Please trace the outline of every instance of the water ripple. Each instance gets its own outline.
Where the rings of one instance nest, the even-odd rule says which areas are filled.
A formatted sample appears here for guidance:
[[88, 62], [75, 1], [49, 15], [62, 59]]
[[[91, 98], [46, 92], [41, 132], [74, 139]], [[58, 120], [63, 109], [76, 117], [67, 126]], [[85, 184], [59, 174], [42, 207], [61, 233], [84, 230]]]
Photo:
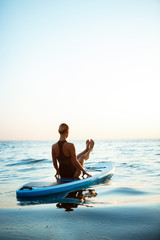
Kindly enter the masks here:
[[6, 166], [12, 166], [23, 165], [27, 165], [41, 163], [47, 162], [50, 160], [46, 159], [39, 159], [27, 158], [29, 159], [24, 159], [17, 161], [19, 162], [6, 164]]

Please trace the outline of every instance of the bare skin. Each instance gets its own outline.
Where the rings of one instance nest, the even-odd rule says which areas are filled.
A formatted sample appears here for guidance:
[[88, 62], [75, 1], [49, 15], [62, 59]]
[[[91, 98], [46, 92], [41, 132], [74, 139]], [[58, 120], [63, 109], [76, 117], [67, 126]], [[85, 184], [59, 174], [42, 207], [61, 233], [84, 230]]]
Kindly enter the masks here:
[[[69, 130], [62, 134], [60, 134], [60, 141], [66, 141], [63, 146], [63, 151], [64, 155], [71, 158], [73, 164], [77, 169], [77, 170], [74, 175], [74, 178], [78, 178], [81, 174], [82, 172], [82, 176], [87, 175], [87, 177], [90, 177], [91, 175], [87, 173], [83, 167], [86, 160], [89, 159], [90, 154], [93, 149], [94, 145], [94, 141], [92, 140], [89, 141], [88, 139], [86, 142], [86, 149], [82, 152], [76, 156], [76, 152], [74, 144], [67, 142], [66, 140], [69, 134]], [[59, 167], [58, 160], [59, 152], [58, 143], [52, 145], [52, 156], [53, 164], [56, 170], [56, 177], [60, 177], [59, 172]]]

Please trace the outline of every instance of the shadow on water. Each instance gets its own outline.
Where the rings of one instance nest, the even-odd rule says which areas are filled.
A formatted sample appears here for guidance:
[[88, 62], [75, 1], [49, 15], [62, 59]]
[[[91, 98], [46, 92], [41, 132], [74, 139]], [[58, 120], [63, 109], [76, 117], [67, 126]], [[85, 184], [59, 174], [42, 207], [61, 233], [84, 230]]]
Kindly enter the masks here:
[[57, 194], [49, 195], [50, 196], [37, 197], [27, 198], [17, 197], [18, 205], [23, 206], [35, 205], [48, 204], [52, 204], [56, 203], [56, 207], [61, 209], [65, 209], [65, 211], [72, 211], [80, 205], [82, 205], [88, 207], [92, 207], [86, 204], [85, 203], [86, 199], [88, 198], [92, 198], [97, 196], [97, 194], [94, 189], [83, 189], [79, 190], [70, 192], [65, 192]]

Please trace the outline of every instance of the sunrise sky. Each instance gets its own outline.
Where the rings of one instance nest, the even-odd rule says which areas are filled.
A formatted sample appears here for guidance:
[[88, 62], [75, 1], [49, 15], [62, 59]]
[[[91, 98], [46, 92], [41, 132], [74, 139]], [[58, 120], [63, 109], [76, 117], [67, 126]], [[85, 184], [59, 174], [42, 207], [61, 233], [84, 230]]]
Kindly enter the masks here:
[[88, 138], [99, 139], [115, 139], [160, 138], [160, 5], [160, 0], [80, 0], [0, 0], [0, 133], [0, 140], [49, 140], [58, 138], [57, 130], [60, 123], [65, 122], [70, 125], [70, 139], [84, 139]]

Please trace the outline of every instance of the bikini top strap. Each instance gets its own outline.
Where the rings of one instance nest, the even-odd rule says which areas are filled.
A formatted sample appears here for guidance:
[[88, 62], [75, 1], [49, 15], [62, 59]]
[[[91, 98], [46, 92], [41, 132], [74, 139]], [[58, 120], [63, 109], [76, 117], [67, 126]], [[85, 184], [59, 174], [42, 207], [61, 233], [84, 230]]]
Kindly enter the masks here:
[[59, 153], [59, 158], [62, 158], [60, 157], [64, 158], [65, 156], [63, 152], [63, 146], [66, 141], [58, 141]]

